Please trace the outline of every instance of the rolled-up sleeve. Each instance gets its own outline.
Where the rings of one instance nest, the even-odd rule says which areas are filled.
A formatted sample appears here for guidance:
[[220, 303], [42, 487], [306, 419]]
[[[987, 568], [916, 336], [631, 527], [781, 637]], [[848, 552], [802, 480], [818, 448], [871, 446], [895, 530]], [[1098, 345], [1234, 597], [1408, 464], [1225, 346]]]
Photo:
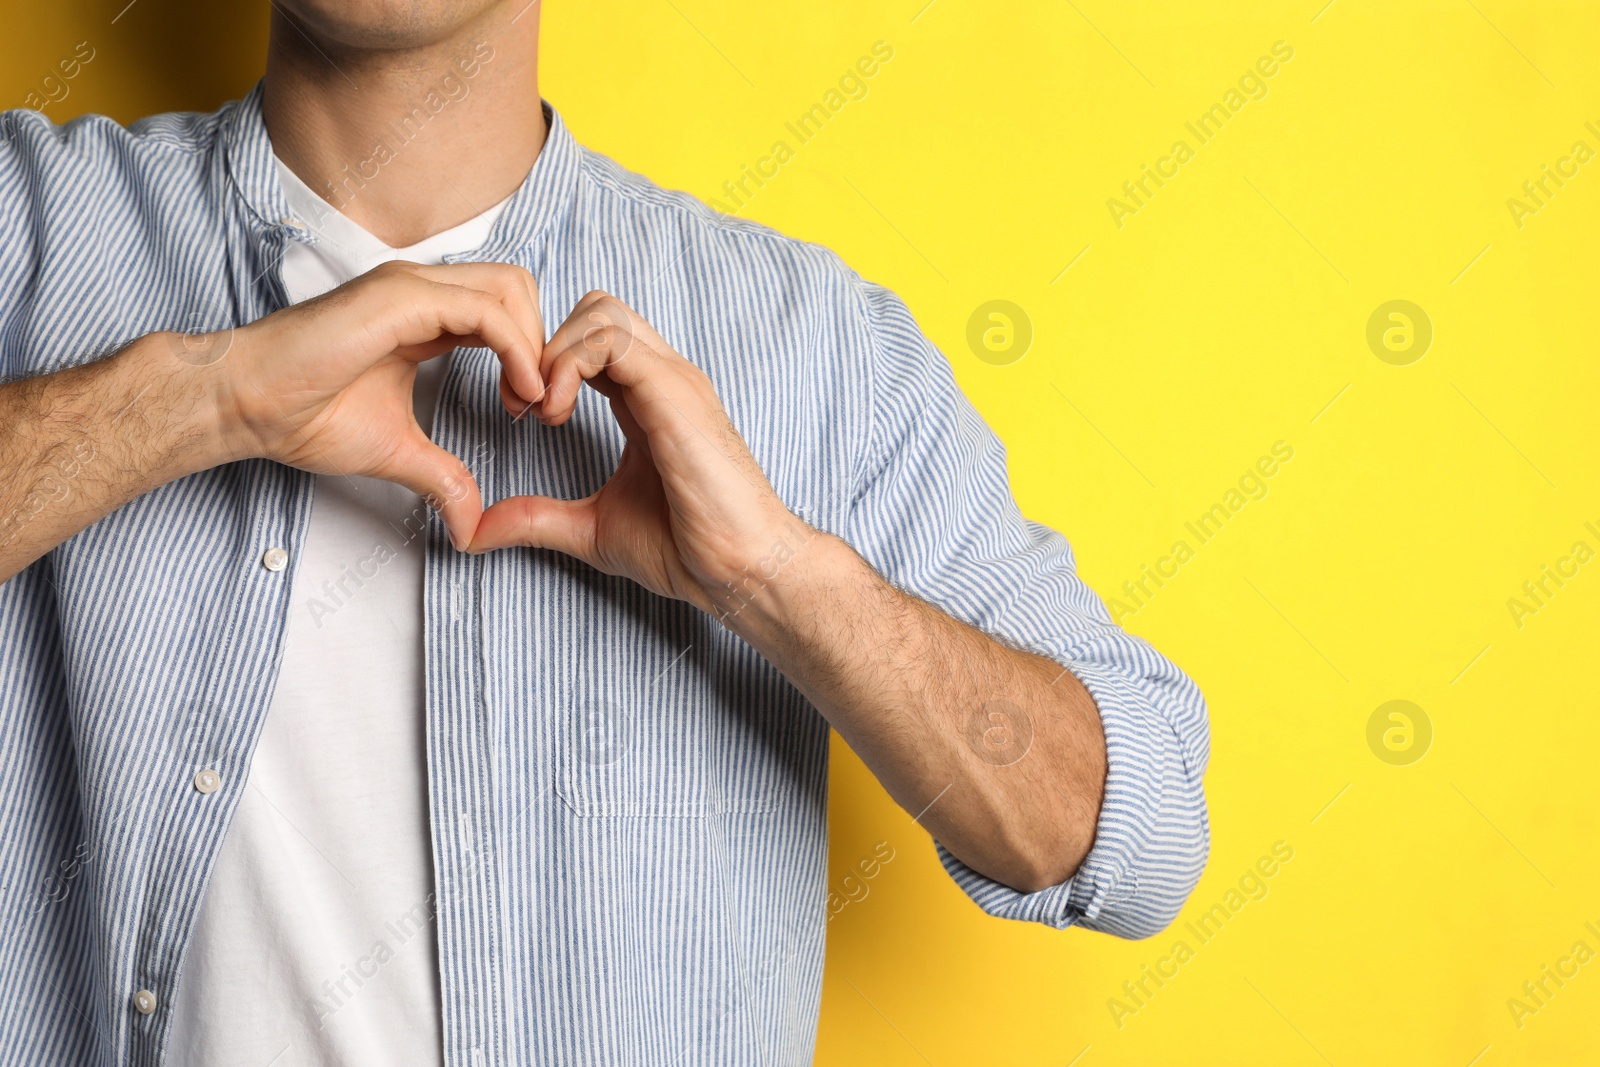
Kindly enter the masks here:
[[1075, 875], [1059, 885], [1025, 894], [984, 877], [940, 847], [941, 860], [955, 881], [986, 912], [1001, 917], [1040, 922], [1059, 928], [1078, 925], [1128, 938], [1152, 936], [1173, 921], [1201, 874], [1210, 842], [1202, 780], [1210, 748], [1205, 703], [1193, 681], [1150, 645], [1115, 625], [1100, 598], [1079, 579], [1071, 547], [1059, 533], [1022, 518], [1010, 491], [1004, 448], [956, 385], [947, 360], [923, 335], [900, 299], [881, 287], [862, 282], [859, 291], [873, 349], [868, 377], [872, 425], [863, 449], [846, 537], [888, 580], [997, 638], [1053, 659], [1079, 679], [1093, 698], [1104, 726], [1108, 755], [1106, 790], [1092, 848]]

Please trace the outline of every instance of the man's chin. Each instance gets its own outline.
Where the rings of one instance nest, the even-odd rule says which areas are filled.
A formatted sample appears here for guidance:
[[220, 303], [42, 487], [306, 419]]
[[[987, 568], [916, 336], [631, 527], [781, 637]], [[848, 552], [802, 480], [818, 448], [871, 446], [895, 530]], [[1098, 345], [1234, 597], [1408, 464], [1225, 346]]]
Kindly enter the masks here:
[[323, 45], [340, 51], [401, 50], [424, 48], [452, 39], [495, 8], [507, 6], [507, 0], [277, 0], [273, 7], [287, 14], [297, 27]]

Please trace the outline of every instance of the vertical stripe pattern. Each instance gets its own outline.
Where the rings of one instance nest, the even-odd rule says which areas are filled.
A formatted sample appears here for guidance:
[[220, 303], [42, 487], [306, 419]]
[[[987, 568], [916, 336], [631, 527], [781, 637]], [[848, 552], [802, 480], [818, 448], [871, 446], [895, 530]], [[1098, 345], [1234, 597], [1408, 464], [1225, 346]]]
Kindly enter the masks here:
[[[425, 590], [428, 754], [446, 1062], [452, 1065], [810, 1063], [817, 1022], [825, 925], [827, 723], [752, 648], [703, 615], [548, 551], [455, 554], [436, 521], [428, 536]], [[523, 264], [539, 279], [544, 320], [555, 325], [588, 290], [613, 291], [707, 374], [782, 498], [811, 524], [847, 539], [891, 580], [987, 631], [1056, 659], [1085, 683], [1105, 719], [1111, 774], [1095, 847], [1078, 875], [1061, 886], [1021, 895], [940, 854], [952, 878], [991, 914], [1140, 938], [1175, 916], [1203, 867], [1209, 838], [1201, 783], [1209, 748], [1203, 699], [1167, 659], [1114, 625], [1058, 534], [1022, 519], [1008, 489], [1004, 453], [902, 303], [828, 253], [661, 189], [577, 145], [555, 113], [539, 163], [474, 258]], [[294, 564], [309, 522], [310, 477], [256, 460], [189, 476], [138, 499], [72, 538], [0, 590], [0, 1057], [9, 1063], [160, 1064], [189, 936], [277, 679]], [[0, 156], [0, 376], [32, 376], [83, 362], [157, 329], [206, 330], [249, 322], [284, 305], [277, 263], [296, 231], [277, 183], [257, 91], [211, 115], [162, 115], [126, 129], [94, 116], [58, 128], [32, 112], [6, 114]], [[577, 498], [603, 485], [623, 445], [603, 399], [585, 390], [573, 420], [559, 429], [504, 417], [492, 353], [467, 349], [451, 362], [433, 436], [468, 462], [489, 500], [526, 492]], [[230, 785], [204, 796], [188, 784], [206, 766]], [[258, 562], [269, 546], [287, 549], [291, 567], [272, 573]], [[138, 989], [158, 994], [150, 1015], [131, 1007]]]

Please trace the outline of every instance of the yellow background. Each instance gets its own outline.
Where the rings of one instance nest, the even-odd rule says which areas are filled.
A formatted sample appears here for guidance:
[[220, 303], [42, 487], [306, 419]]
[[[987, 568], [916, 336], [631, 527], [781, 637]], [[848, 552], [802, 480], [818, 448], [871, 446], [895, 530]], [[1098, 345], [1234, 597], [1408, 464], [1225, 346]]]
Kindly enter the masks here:
[[[1203, 15], [1188, 3], [853, 0], [795, 6], [708, 0], [550, 1], [545, 12], [544, 89], [581, 140], [665, 184], [714, 198], [881, 39], [895, 56], [741, 213], [836, 250], [863, 273], [902, 293], [1011, 452], [1015, 490], [1026, 512], [1071, 536], [1087, 579], [1108, 598], [1185, 538], [1197, 554], [1126, 623], [1186, 667], [1211, 701], [1213, 857], [1180, 926], [1214, 904], [1279, 840], [1295, 857], [1138, 1011], [1115, 1024], [1107, 1002], [1170, 950], [1181, 929], [1142, 943], [986, 920], [944, 877], [924, 836], [840, 745], [833, 775], [833, 883], [884, 840], [897, 855], [830, 924], [820, 1064], [1539, 1064], [1596, 1062], [1600, 1027], [1600, 962], [1590, 962], [1519, 1028], [1506, 1003], [1581, 940], [1600, 950], [1600, 866], [1595, 857], [1595, 648], [1600, 625], [1600, 562], [1591, 562], [1518, 628], [1506, 602], [1581, 539], [1600, 550], [1600, 478], [1596, 477], [1594, 301], [1600, 161], [1589, 163], [1519, 229], [1505, 202], [1600, 124], [1600, 21], [1592, 4], [1498, 0], [1245, 2]], [[0, 50], [0, 106], [13, 107], [82, 39], [97, 51], [50, 116], [211, 108], [247, 89], [261, 66], [266, 6], [152, 0], [104, 2], [14, 7]], [[966, 323], [976, 306], [998, 297], [1026, 309], [1036, 337], [1020, 362], [992, 367], [967, 349]], [[1365, 343], [1370, 313], [1396, 297], [1420, 304], [1435, 328], [1431, 350], [1409, 367], [1382, 363]], [[1366, 743], [1368, 716], [1389, 699], [1413, 700], [1433, 723], [1432, 749], [1408, 767], [1382, 763]], [[1295, 455], [1211, 542], [1199, 548], [1184, 530], [1279, 440]], [[1208, 145], [1183, 130], [1279, 40], [1295, 54]], [[1183, 137], [1196, 157], [1119, 229], [1105, 202]]]

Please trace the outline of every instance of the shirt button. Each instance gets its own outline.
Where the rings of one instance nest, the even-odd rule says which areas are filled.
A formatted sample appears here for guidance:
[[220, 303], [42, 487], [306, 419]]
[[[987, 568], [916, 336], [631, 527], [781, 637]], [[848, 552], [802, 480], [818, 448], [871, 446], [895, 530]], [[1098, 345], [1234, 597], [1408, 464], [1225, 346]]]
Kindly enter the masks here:
[[133, 1006], [141, 1014], [148, 1015], [154, 1012], [157, 1006], [157, 997], [151, 990], [138, 990], [132, 997]]
[[193, 780], [193, 786], [199, 793], [208, 795], [217, 791], [221, 785], [220, 775], [213, 769], [204, 769], [197, 773]]
[[283, 548], [273, 547], [265, 551], [261, 558], [261, 563], [268, 571], [277, 572], [283, 570], [288, 560], [288, 554]]

